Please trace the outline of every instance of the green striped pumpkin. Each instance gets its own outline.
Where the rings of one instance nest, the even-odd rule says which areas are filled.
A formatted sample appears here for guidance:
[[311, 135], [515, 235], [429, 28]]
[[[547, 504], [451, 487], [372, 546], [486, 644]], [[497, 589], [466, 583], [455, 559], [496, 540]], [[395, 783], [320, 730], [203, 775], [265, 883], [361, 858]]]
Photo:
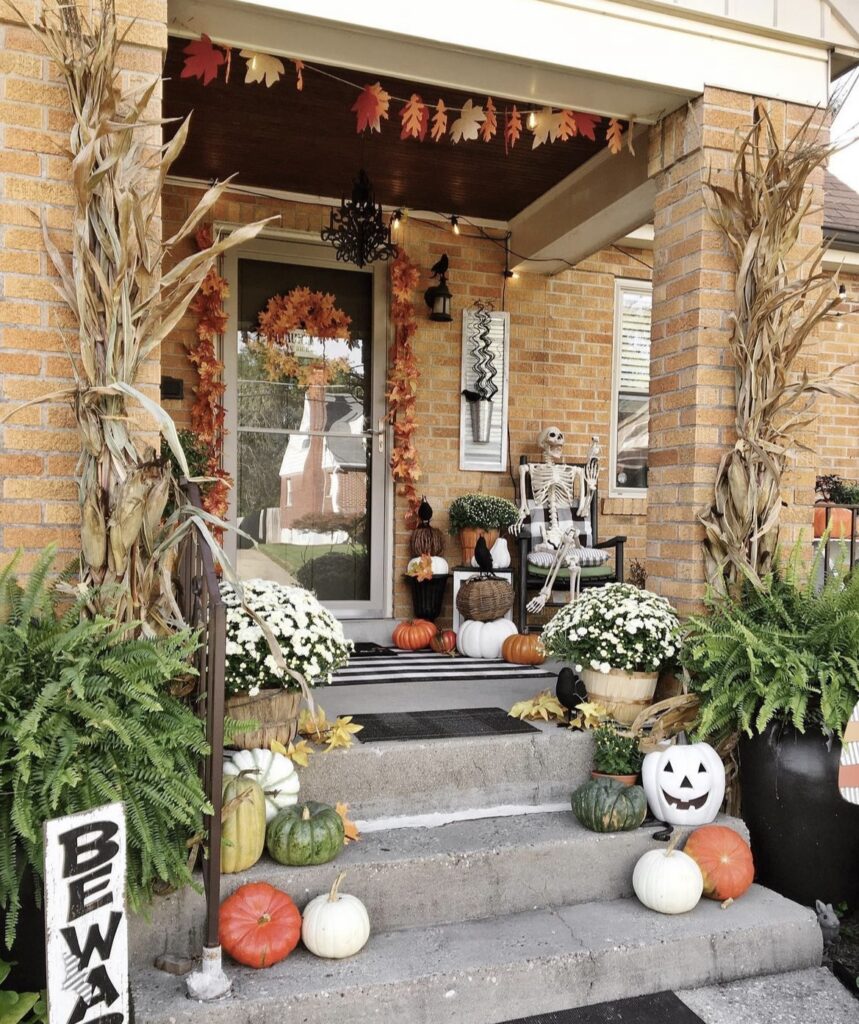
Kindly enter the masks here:
[[293, 866], [317, 865], [332, 861], [344, 847], [344, 827], [341, 817], [334, 808], [328, 805], [311, 801], [286, 808], [278, 813], [268, 826], [266, 840], [268, 851], [272, 858], [282, 864]]
[[646, 818], [647, 802], [643, 788], [639, 786], [628, 786], [610, 778], [598, 778], [584, 784], [574, 791], [571, 802], [573, 812], [580, 823], [589, 830], [597, 832], [612, 832], [637, 829]]

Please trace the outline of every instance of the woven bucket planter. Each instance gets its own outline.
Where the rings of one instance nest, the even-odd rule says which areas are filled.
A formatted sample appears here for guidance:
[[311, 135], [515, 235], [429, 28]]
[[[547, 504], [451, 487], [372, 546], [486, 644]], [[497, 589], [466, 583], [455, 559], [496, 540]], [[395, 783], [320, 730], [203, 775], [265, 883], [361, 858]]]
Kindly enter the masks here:
[[473, 576], [463, 582], [459, 588], [456, 598], [456, 607], [464, 619], [486, 622], [501, 618], [509, 611], [513, 604], [514, 596], [513, 586], [509, 581], [490, 576]]
[[227, 717], [242, 721], [251, 720], [259, 724], [259, 728], [253, 731], [239, 733], [232, 737], [231, 744], [241, 749], [268, 748], [273, 740], [287, 746], [297, 735], [301, 693], [278, 689], [267, 689], [252, 697], [244, 694], [231, 696], [226, 699], [225, 710]]
[[580, 673], [590, 701], [603, 705], [611, 716], [623, 725], [631, 725], [642, 710], [652, 704], [658, 678], [658, 672], [630, 672], [614, 669], [605, 674], [588, 668], [583, 668]]
[[459, 529], [459, 537], [461, 548], [462, 562], [463, 566], [471, 566], [471, 561], [474, 555], [477, 542], [481, 535], [485, 539], [487, 547], [491, 549], [500, 535], [500, 531], [496, 529], [487, 529], [472, 527], [464, 527]]

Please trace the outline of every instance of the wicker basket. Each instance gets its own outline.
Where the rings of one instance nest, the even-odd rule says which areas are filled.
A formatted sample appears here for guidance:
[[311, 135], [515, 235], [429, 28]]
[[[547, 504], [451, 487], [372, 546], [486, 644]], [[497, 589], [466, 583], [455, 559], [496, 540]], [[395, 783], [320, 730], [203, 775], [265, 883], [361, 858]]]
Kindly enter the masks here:
[[460, 585], [456, 598], [456, 608], [464, 619], [486, 622], [503, 617], [512, 607], [514, 599], [513, 585], [508, 581], [494, 576], [474, 576], [467, 579]]
[[249, 720], [259, 723], [260, 729], [239, 733], [232, 737], [230, 744], [241, 749], [268, 748], [273, 740], [287, 746], [297, 735], [301, 693], [278, 689], [267, 689], [253, 697], [246, 695], [235, 695], [227, 698], [225, 704], [226, 716], [238, 720]]
[[642, 711], [652, 704], [659, 672], [630, 672], [614, 669], [607, 673], [603, 673], [584, 667], [580, 673], [590, 701], [603, 705], [614, 719], [624, 725], [631, 725]]

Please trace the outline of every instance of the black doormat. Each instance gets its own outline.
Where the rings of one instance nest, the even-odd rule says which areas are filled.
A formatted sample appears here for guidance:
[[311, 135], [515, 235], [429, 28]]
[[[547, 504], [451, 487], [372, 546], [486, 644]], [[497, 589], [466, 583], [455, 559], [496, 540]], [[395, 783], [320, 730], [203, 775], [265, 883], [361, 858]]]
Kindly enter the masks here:
[[355, 715], [353, 721], [363, 726], [363, 730], [355, 735], [362, 742], [418, 740], [525, 733], [537, 731], [534, 726], [510, 716], [502, 708], [478, 708], [438, 710]]
[[703, 1020], [670, 991], [653, 994], [524, 1018], [506, 1022], [506, 1024], [703, 1024]]
[[371, 641], [355, 641], [353, 647], [352, 658], [385, 657], [396, 657], [396, 652], [392, 649]]

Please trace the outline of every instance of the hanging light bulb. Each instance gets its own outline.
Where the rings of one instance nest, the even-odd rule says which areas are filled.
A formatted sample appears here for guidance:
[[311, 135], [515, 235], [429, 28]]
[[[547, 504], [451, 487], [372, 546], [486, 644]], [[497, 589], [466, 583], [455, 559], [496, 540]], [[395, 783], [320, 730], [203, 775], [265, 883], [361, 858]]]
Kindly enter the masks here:
[[453, 214], [455, 215], [451, 215], [450, 219], [452, 230], [455, 235], [459, 235], [460, 233], [459, 223], [457, 215]]
[[536, 114], [534, 110], [530, 110], [528, 114], [527, 123], [527, 127], [531, 130], [535, 129], [537, 123]]
[[390, 225], [393, 232], [397, 232], [404, 218], [404, 213], [402, 209], [396, 209], [391, 215]]

